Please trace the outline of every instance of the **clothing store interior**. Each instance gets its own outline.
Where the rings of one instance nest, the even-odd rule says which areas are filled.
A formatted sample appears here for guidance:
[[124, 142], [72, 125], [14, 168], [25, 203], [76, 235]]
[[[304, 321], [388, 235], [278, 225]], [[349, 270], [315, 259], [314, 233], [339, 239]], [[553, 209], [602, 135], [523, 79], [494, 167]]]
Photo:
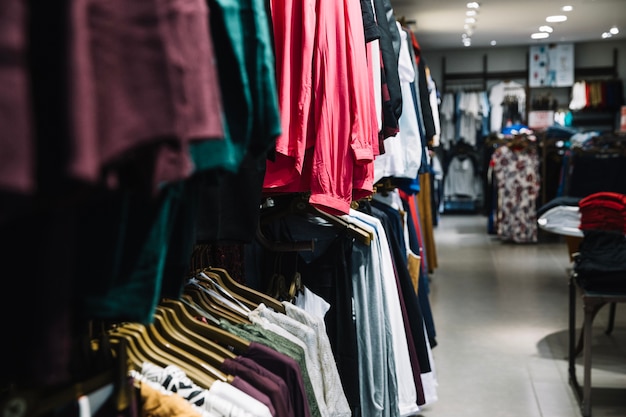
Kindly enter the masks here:
[[[622, 0], [537, 1], [434, 2], [426, 0], [301, 1], [259, 0], [24, 1], [4, 0], [0, 5], [0, 229], [2, 265], [0, 408], [4, 417], [589, 417], [626, 416], [626, 111], [623, 85], [626, 69], [626, 22]], [[524, 19], [535, 18], [542, 38], [533, 36]], [[580, 18], [601, 31], [587, 37]], [[550, 13], [564, 18], [545, 27]]]

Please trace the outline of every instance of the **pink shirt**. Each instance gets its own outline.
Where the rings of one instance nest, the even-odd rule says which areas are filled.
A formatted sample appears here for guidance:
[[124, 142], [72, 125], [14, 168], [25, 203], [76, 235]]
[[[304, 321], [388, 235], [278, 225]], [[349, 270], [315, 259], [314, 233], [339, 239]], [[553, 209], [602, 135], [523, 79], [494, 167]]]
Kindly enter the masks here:
[[[373, 144], [377, 137], [377, 122], [372, 109], [374, 105], [373, 84], [368, 65], [360, 4], [356, 2], [337, 2], [333, 0], [320, 0], [315, 13], [316, 18], [315, 47], [313, 53], [311, 110], [308, 120], [298, 120], [297, 124], [307, 126], [306, 144], [311, 144], [313, 148], [306, 147], [300, 178], [284, 177], [282, 182], [277, 178], [290, 172], [281, 159], [268, 163], [264, 188], [265, 192], [311, 192], [310, 203], [325, 211], [341, 214], [348, 214], [354, 191], [359, 195], [371, 192], [373, 175], [369, 168], [374, 158]], [[300, 136], [286, 138], [291, 143], [300, 141]], [[353, 191], [355, 185], [359, 188]]]
[[264, 186], [270, 188], [283, 186], [297, 180], [302, 173], [306, 149], [313, 145], [313, 136], [308, 135], [311, 107], [312, 82], [313, 74], [312, 70], [316, 21], [315, 0], [294, 1], [278, 0], [271, 0], [270, 5], [275, 48], [276, 74], [281, 124], [283, 134], [275, 140], [276, 158], [274, 162], [268, 162]]

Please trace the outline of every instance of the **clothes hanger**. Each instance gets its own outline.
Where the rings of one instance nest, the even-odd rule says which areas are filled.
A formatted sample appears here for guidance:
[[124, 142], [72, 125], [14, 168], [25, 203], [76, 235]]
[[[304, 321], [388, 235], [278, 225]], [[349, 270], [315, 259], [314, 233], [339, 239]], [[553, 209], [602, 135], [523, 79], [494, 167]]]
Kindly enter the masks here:
[[284, 252], [293, 251], [297, 252], [302, 251], [314, 251], [314, 240], [309, 241], [293, 242], [275, 242], [267, 238], [264, 234], [260, 226], [261, 225], [257, 225], [256, 234], [256, 240], [264, 247], [269, 250], [273, 251]]
[[282, 273], [281, 268], [283, 253], [278, 253], [275, 261], [274, 272], [270, 280], [267, 291], [272, 297], [279, 301], [293, 303], [297, 295], [304, 292], [304, 288], [301, 275], [298, 269], [298, 263], [299, 255], [296, 254], [294, 265], [294, 271], [293, 276], [288, 284], [284, 275]]
[[274, 261], [274, 271], [271, 277], [270, 277], [266, 292], [271, 298], [276, 300], [279, 302], [288, 298], [287, 281], [285, 277], [282, 273], [281, 268], [283, 253], [278, 252]]
[[198, 283], [190, 280], [184, 287], [184, 293], [192, 297], [193, 301], [205, 311], [214, 316], [220, 318], [230, 321], [232, 323], [249, 324], [250, 322], [247, 317], [243, 316], [242, 315], [216, 303], [214, 299], [209, 295], [208, 290]]
[[[232, 286], [231, 288], [231, 281], [235, 282], [223, 268], [221, 273], [212, 270], [210, 267], [197, 270], [194, 275], [198, 280], [211, 282], [214, 285], [215, 289], [225, 296], [230, 297], [232, 301], [240, 305], [240, 307], [250, 310], [250, 311], [254, 309], [259, 305], [253, 299], [248, 298], [249, 292], [245, 290], [245, 286], [240, 287]], [[227, 277], [222, 277], [222, 273], [229, 276]]]
[[216, 273], [209, 268], [205, 268], [196, 270], [194, 277], [201, 281], [209, 281], [217, 291], [230, 299], [241, 307], [251, 311], [256, 308], [257, 304], [243, 295], [229, 287], [223, 280], [221, 275]]
[[180, 345], [172, 343], [160, 334], [154, 323], [146, 325], [135, 323], [129, 323], [128, 327], [137, 327], [140, 332], [147, 332], [147, 336], [170, 357], [176, 362], [181, 369], [192, 372], [197, 375], [209, 377], [212, 380], [219, 380], [223, 382], [230, 382], [233, 378], [201, 358], [193, 354], [187, 349], [187, 345]]
[[163, 337], [159, 335], [154, 326], [137, 323], [125, 323], [116, 329], [119, 332], [131, 336], [136, 340], [143, 340], [149, 349], [147, 356], [152, 360], [149, 361], [164, 368], [170, 365], [175, 365], [184, 371], [190, 379], [203, 388], [209, 389], [213, 382], [219, 380], [226, 382], [228, 378], [220, 371], [209, 365], [205, 362], [183, 350], [179, 347], [167, 342]]
[[[125, 335], [117, 334], [111, 338], [110, 342], [113, 350], [115, 352], [120, 356], [125, 356], [127, 360], [126, 366], [128, 371], [133, 370], [140, 371], [144, 362], [150, 362], [150, 359], [144, 357], [142, 353], [138, 351], [132, 339], [127, 340]], [[122, 349], [124, 349], [124, 353], [122, 354]]]
[[216, 368], [219, 369], [223, 363], [225, 358], [214, 351], [203, 346], [197, 343], [183, 334], [169, 321], [169, 317], [164, 311], [157, 308], [155, 312], [152, 324], [161, 335], [168, 341], [181, 348]]
[[[161, 304], [159, 304], [156, 309], [157, 312], [164, 315], [181, 334], [195, 343], [212, 351], [222, 359], [229, 358], [235, 358], [236, 354], [214, 341], [208, 338], [203, 336], [192, 328], [182, 322], [175, 309]], [[203, 330], [202, 325], [192, 317], [193, 325], [198, 325]]]
[[242, 322], [241, 318], [228, 312], [224, 311], [220, 311], [213, 305], [211, 300], [207, 297], [205, 293], [198, 288], [184, 288], [184, 295], [188, 296], [202, 311], [207, 313], [218, 319], [218, 323], [222, 320], [226, 320], [232, 323], [240, 323]]
[[233, 294], [239, 294], [244, 298], [252, 302], [255, 307], [262, 303], [276, 311], [281, 313], [285, 313], [285, 307], [280, 301], [264, 293], [242, 284], [234, 280], [227, 270], [222, 268], [209, 267], [204, 269], [203, 272], [207, 273], [212, 273], [221, 278], [221, 281], [225, 287], [231, 290]]
[[[277, 205], [273, 199], [271, 204], [264, 204], [270, 208], [262, 209], [258, 228], [261, 230], [261, 224], [270, 222], [275, 219], [295, 214], [321, 218], [333, 225], [343, 230], [346, 230], [349, 236], [360, 240], [364, 244], [369, 245], [373, 237], [362, 229], [347, 223], [337, 216], [319, 209], [308, 202], [309, 197], [309, 193], [298, 193], [291, 195], [281, 196], [274, 199], [279, 201]], [[277, 242], [271, 243], [271, 240], [261, 233], [263, 239], [257, 239], [262, 246], [271, 251], [276, 252], [288, 252], [301, 251], [306, 249], [296, 249], [289, 247], [290, 242]], [[311, 246], [308, 250], [314, 250], [314, 242], [311, 242]], [[284, 247], [279, 247], [276, 243], [281, 243]]]
[[[159, 351], [151, 346], [141, 337], [135, 333], [133, 334], [129, 334], [120, 327], [122, 326], [117, 326], [109, 331], [109, 340], [113, 343], [126, 348], [126, 352], [133, 355], [135, 359], [141, 360], [141, 362], [157, 362], [162, 363], [163, 358], [160, 356]], [[141, 369], [141, 363], [139, 363], [139, 369]]]
[[192, 280], [196, 280], [197, 283], [207, 289], [208, 294], [220, 304], [240, 314], [245, 317], [248, 317], [249, 313], [257, 306], [237, 293], [231, 291], [221, 284], [221, 278], [215, 273], [201, 271], [193, 277]]
[[293, 278], [292, 279], [288, 293], [288, 302], [293, 303], [299, 294], [304, 294], [304, 286], [302, 282], [302, 278], [300, 273], [296, 270]]
[[219, 327], [219, 320], [213, 317], [205, 322], [195, 317], [206, 318], [206, 313], [192, 301], [190, 296], [184, 294], [179, 300], [167, 298], [161, 299], [161, 304], [165, 306], [170, 307], [176, 312], [178, 317], [191, 329], [201, 336], [214, 341], [224, 346], [228, 349], [228, 347], [233, 348], [235, 352], [242, 353], [246, 351], [250, 346], [250, 342], [242, 338]]
[[301, 195], [293, 199], [290, 205], [290, 209], [292, 213], [299, 214], [308, 215], [321, 218], [340, 229], [346, 231], [349, 236], [358, 240], [362, 243], [369, 246], [374, 237], [367, 231], [353, 224], [346, 221], [340, 217], [322, 210], [312, 205], [308, 201], [308, 197]]
[[188, 377], [198, 384], [208, 389], [215, 380], [210, 374], [198, 372], [197, 368], [191, 367], [187, 363], [183, 363], [164, 352], [148, 338], [145, 331], [141, 332], [130, 328], [129, 322], [112, 329], [109, 334], [111, 342], [118, 345], [126, 348], [126, 352], [132, 360], [132, 363], [136, 370], [141, 371], [144, 362], [152, 363], [164, 368], [173, 364], [184, 370]]

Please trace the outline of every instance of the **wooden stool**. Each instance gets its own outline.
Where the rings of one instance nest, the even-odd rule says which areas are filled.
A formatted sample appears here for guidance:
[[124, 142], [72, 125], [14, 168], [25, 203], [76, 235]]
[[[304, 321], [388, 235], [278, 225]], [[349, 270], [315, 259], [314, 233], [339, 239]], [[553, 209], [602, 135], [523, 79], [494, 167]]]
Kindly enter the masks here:
[[[569, 285], [569, 353], [568, 358], [570, 383], [581, 407], [582, 417], [591, 417], [591, 390], [592, 338], [593, 320], [602, 306], [609, 304], [611, 309], [609, 317], [609, 324], [606, 331], [607, 335], [612, 331], [616, 304], [626, 302], [626, 293], [596, 292], [588, 291], [578, 285], [575, 273], [571, 271]], [[584, 320], [580, 340], [577, 347], [576, 342], [576, 323], [575, 316], [577, 292], [580, 292], [583, 304]], [[580, 342], [582, 342], [583, 362], [584, 375], [582, 388], [577, 380], [575, 365], [575, 360], [581, 349]]]

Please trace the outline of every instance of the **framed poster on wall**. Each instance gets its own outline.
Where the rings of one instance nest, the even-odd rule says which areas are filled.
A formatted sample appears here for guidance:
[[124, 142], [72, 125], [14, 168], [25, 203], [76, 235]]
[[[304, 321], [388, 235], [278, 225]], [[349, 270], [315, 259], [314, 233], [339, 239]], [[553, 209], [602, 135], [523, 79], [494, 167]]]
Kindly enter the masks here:
[[574, 46], [571, 42], [566, 44], [546, 44], [530, 46], [529, 59], [529, 87], [569, 87], [573, 85], [574, 81]]

